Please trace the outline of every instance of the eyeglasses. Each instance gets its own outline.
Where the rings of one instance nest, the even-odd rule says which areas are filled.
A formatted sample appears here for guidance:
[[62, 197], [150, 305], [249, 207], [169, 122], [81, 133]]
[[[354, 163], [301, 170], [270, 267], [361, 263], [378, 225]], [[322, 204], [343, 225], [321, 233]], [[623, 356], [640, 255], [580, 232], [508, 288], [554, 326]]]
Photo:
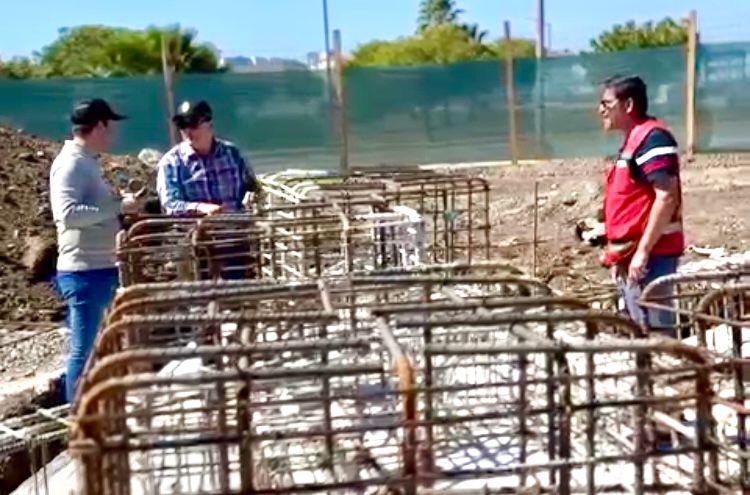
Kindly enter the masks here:
[[599, 103], [600, 108], [602, 107], [608, 110], [610, 110], [614, 108], [617, 104], [619, 100], [616, 99], [610, 100], [601, 99]]

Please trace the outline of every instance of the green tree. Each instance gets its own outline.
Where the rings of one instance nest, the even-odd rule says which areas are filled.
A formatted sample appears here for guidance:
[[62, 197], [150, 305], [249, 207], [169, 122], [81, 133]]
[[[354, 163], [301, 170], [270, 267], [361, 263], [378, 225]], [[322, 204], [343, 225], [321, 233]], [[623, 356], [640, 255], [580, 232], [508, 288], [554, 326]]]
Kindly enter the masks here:
[[455, 0], [422, 0], [420, 6], [417, 33], [423, 32], [430, 27], [446, 24], [453, 24], [461, 27], [467, 34], [470, 38], [479, 43], [483, 42], [488, 33], [486, 30], [480, 30], [478, 24], [459, 24], [458, 21], [459, 16], [464, 13], [464, 10], [457, 8]]
[[510, 50], [513, 58], [533, 58], [535, 55], [535, 42], [527, 39], [511, 39], [509, 42], [504, 39], [500, 39], [489, 46], [495, 58], [505, 58], [507, 50]]
[[480, 30], [478, 24], [462, 24], [460, 27], [464, 30], [471, 39], [479, 43], [482, 43], [488, 34], [488, 31], [484, 30]]
[[183, 30], [177, 26], [166, 29], [156, 29], [152, 28], [146, 31], [145, 35], [151, 47], [157, 46], [156, 52], [159, 56], [159, 64], [161, 68], [161, 37], [164, 36], [166, 42], [168, 62], [174, 67], [176, 72], [197, 72], [201, 73], [216, 72], [219, 68], [215, 50], [207, 44], [199, 44], [195, 43], [196, 32], [191, 30]]
[[400, 38], [393, 41], [374, 41], [360, 46], [353, 53], [349, 65], [354, 66], [447, 64], [464, 61], [485, 59], [492, 58], [492, 51], [489, 46], [472, 40], [461, 27], [450, 24], [441, 24], [429, 27], [419, 34], [409, 37]]
[[660, 47], [678, 45], [686, 43], [688, 38], [688, 31], [685, 23], [679, 23], [670, 18], [666, 18], [656, 24], [648, 22], [638, 26], [634, 21], [630, 21], [623, 25], [616, 25], [611, 29], [602, 33], [590, 42], [592, 49], [597, 53], [619, 51], [631, 49]]
[[22, 79], [47, 77], [47, 69], [30, 58], [26, 57], [16, 57], [6, 62], [0, 62], [0, 77], [5, 77], [13, 79]]
[[[440, 24], [428, 28], [416, 35], [391, 41], [378, 40], [361, 45], [353, 53], [348, 66], [402, 66], [434, 64], [448, 64], [467, 61], [482, 60], [493, 60], [504, 56], [508, 46], [504, 40], [492, 43], [482, 43], [470, 36], [462, 26], [451, 24]], [[534, 53], [534, 44], [530, 40], [512, 40], [510, 45], [514, 57], [531, 57]]]
[[418, 31], [422, 32], [430, 27], [445, 24], [454, 24], [463, 10], [456, 8], [455, 0], [421, 0], [418, 22]]
[[99, 26], [83, 26], [78, 28], [69, 29], [65, 28], [60, 29], [58, 39], [48, 46], [42, 49], [39, 59], [40, 64], [48, 68], [50, 76], [109, 76], [114, 65], [108, 49], [116, 40], [120, 30]]
[[175, 26], [164, 28], [151, 28], [144, 30], [133, 30], [100, 26], [81, 26], [74, 28], [64, 28], [60, 30], [58, 39], [40, 51], [35, 60], [25, 59], [5, 63], [0, 70], [0, 75], [19, 78], [32, 77], [108, 77], [153, 74], [162, 72], [161, 46], [162, 36], [166, 41], [168, 61], [175, 67], [176, 72], [214, 72], [221, 70], [215, 50], [208, 44], [195, 42], [196, 32]]

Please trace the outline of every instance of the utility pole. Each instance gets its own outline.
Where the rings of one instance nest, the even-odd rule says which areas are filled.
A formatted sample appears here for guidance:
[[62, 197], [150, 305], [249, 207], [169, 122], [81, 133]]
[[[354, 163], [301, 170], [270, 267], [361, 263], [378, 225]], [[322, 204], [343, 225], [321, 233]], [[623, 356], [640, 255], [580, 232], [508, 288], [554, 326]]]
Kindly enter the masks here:
[[332, 53], [331, 48], [329, 19], [328, 0], [322, 0], [324, 36], [325, 64], [326, 71], [325, 78], [324, 96], [328, 107], [328, 116], [329, 132], [333, 137], [339, 130], [337, 127], [337, 118], [340, 118], [340, 109], [338, 105], [338, 91], [334, 89], [334, 85], [338, 80], [338, 71], [337, 74], [337, 80], [335, 83], [332, 77], [332, 66], [331, 59]]
[[175, 114], [174, 81], [175, 68], [169, 55], [170, 49], [165, 38], [165, 33], [161, 34], [161, 54], [166, 103], [167, 108], [168, 130], [170, 145], [173, 146], [179, 142], [179, 133], [172, 120]]
[[327, 94], [330, 98], [331, 74], [331, 66], [330, 55], [331, 57], [330, 40], [329, 18], [328, 9], [328, 0], [323, 0], [323, 10], [324, 32], [326, 75]]
[[545, 57], [545, 29], [546, 25], [545, 20], [545, 9], [544, 0], [537, 0], [537, 16], [536, 31], [537, 35], [536, 46], [536, 57], [540, 59]]
[[348, 176], [350, 172], [349, 165], [349, 153], [347, 101], [347, 95], [346, 84], [344, 76], [344, 63], [343, 48], [341, 34], [341, 30], [337, 29], [333, 32], [336, 67], [336, 79], [338, 118], [340, 142], [340, 171], [343, 176]]
[[543, 71], [543, 60], [546, 56], [545, 31], [547, 24], [545, 20], [545, 9], [544, 0], [537, 0], [536, 32], [537, 36], [536, 43], [535, 92], [534, 90], [535, 108], [534, 114], [535, 134], [537, 151], [535, 152], [540, 156], [546, 153], [544, 144], [545, 126], [545, 114], [544, 109], [545, 93]]
[[505, 76], [509, 131], [508, 138], [512, 164], [517, 166], [519, 156], [517, 132], [517, 127], [515, 101], [514, 55], [511, 48], [512, 46], [511, 27], [509, 21], [504, 21], [504, 36], [506, 44], [505, 63]]
[[695, 10], [691, 10], [688, 16], [688, 33], [686, 73], [686, 152], [688, 161], [693, 161], [697, 137], [696, 112], [696, 89], [698, 37], [697, 14]]

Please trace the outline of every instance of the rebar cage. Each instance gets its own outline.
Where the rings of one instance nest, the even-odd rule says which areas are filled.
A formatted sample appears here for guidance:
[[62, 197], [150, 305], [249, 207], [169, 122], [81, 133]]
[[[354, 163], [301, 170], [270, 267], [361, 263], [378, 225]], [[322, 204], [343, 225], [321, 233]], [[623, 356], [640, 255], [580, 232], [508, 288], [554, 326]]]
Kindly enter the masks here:
[[717, 468], [711, 478], [725, 485], [737, 486], [750, 491], [750, 453], [748, 449], [748, 405], [747, 390], [749, 381], [750, 356], [750, 283], [730, 283], [722, 287], [713, 289], [703, 296], [693, 309], [693, 317], [695, 322], [697, 344], [724, 358], [717, 370], [712, 376], [713, 388], [718, 391], [713, 405], [714, 427], [711, 432], [712, 440], [717, 447], [713, 454], [716, 458]]
[[[637, 493], [679, 493], [705, 486], [705, 472], [713, 469], [705, 441], [711, 413], [707, 363], [698, 350], [671, 341], [633, 339], [639, 329], [616, 317], [588, 310], [577, 300], [555, 297], [540, 284], [486, 269], [451, 277], [439, 272], [373, 274], [303, 283], [265, 285], [261, 282], [194, 282], [131, 287], [118, 297], [77, 398], [71, 449], [82, 461], [86, 493], [502, 493], [517, 487], [567, 493], [623, 489]], [[180, 296], [193, 311], [180, 311]], [[685, 483], [685, 473], [692, 473], [693, 483]]]
[[670, 311], [675, 315], [675, 334], [685, 342], [711, 352], [715, 363], [714, 370], [711, 375], [711, 388], [716, 391], [712, 407], [712, 421], [709, 426], [712, 470], [708, 482], [710, 486], [719, 489], [726, 486], [744, 490], [750, 489], [750, 457], [748, 453], [747, 430], [747, 383], [746, 370], [750, 353], [748, 347], [748, 305], [750, 301], [750, 286], [747, 282], [750, 272], [746, 266], [740, 266], [730, 269], [671, 275], [656, 280], [645, 289], [641, 303], [643, 307], [653, 310]]
[[524, 486], [557, 493], [621, 491], [640, 493], [653, 490], [674, 494], [689, 489], [684, 472], [694, 470], [695, 487], [704, 485], [702, 445], [692, 439], [705, 437], [705, 432], [688, 433], [681, 416], [700, 413], [706, 420], [710, 402], [706, 364], [695, 349], [660, 341], [648, 342], [611, 337], [615, 333], [639, 331], [628, 323], [603, 313], [566, 309], [578, 306], [570, 301], [540, 298], [536, 301], [495, 301], [496, 308], [469, 312], [445, 305], [435, 312], [417, 308], [401, 308], [389, 316], [395, 337], [415, 360], [416, 392], [422, 427], [417, 442], [424, 450], [419, 455], [425, 470], [420, 477], [438, 493], [491, 490], [503, 493]]
[[640, 304], [646, 311], [666, 311], [674, 314], [674, 324], [671, 330], [672, 336], [679, 339], [696, 338], [697, 332], [695, 325], [694, 310], [702, 298], [710, 291], [728, 284], [750, 279], [750, 267], [737, 267], [739, 268], [710, 271], [704, 271], [686, 274], [679, 273], [658, 278], [645, 287], [642, 293]]
[[[143, 220], [118, 236], [118, 256], [122, 285], [161, 281], [182, 280], [259, 278], [278, 280], [301, 280], [346, 273], [356, 270], [375, 270], [386, 267], [409, 267], [423, 262], [424, 231], [422, 221], [417, 217], [404, 212], [383, 211], [348, 216], [343, 213], [272, 219], [242, 215], [230, 215], [207, 218], [167, 218]], [[294, 208], [287, 208], [287, 212], [296, 213]]]
[[429, 263], [471, 262], [491, 259], [491, 226], [489, 212], [489, 184], [486, 179], [455, 173], [448, 175], [430, 171], [410, 170], [404, 171], [363, 172], [344, 177], [322, 172], [284, 172], [268, 176], [263, 179], [268, 204], [272, 206], [287, 203], [300, 204], [319, 201], [332, 202], [342, 205], [374, 198], [382, 200], [388, 208], [407, 207], [415, 211], [424, 219], [427, 233], [427, 259]]
[[474, 177], [414, 170], [353, 174], [349, 177], [303, 172], [267, 176], [255, 213], [204, 218], [154, 218], [137, 223], [117, 240], [123, 284], [98, 335], [74, 402], [70, 451], [80, 461], [83, 492], [93, 495], [160, 493], [478, 494], [489, 493], [730, 493], [747, 482], [743, 349], [722, 357], [706, 340], [716, 325], [742, 326], [739, 292], [718, 304], [709, 290], [740, 279], [735, 272], [659, 280], [644, 291], [644, 307], [667, 308], [684, 318], [676, 321], [675, 334], [693, 335], [697, 345], [645, 335], [642, 329], [613, 314], [590, 309], [586, 300], [561, 296], [511, 267], [491, 263], [488, 182]]

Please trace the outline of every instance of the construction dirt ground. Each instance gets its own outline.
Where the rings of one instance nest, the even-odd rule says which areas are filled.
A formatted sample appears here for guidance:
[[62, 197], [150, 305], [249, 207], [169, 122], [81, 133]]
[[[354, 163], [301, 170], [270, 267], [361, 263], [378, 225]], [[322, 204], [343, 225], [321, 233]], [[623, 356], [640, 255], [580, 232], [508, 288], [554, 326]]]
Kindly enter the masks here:
[[[49, 283], [54, 268], [43, 263], [32, 266], [33, 259], [52, 259], [36, 254], [53, 246], [54, 233], [49, 206], [48, 178], [50, 165], [62, 144], [34, 138], [14, 129], [0, 128], [0, 255], [0, 379], [6, 391], [13, 391], [12, 383], [22, 383], [60, 368], [63, 362], [65, 335], [57, 331], [64, 316], [63, 308]], [[601, 204], [601, 191], [606, 165], [603, 160], [577, 159], [527, 165], [494, 167], [476, 171], [490, 180], [492, 185], [491, 220], [493, 231], [493, 247], [499, 258], [532, 274], [536, 258], [536, 276], [558, 289], [582, 295], [611, 291], [606, 270], [598, 264], [598, 249], [582, 243], [575, 235], [575, 226], [583, 218], [596, 217]], [[736, 155], [699, 156], [692, 162], [683, 164], [684, 215], [689, 245], [723, 247], [730, 251], [747, 251], [750, 238], [750, 156]], [[129, 176], [145, 181], [153, 188], [154, 170], [133, 157], [104, 157], [106, 171], [111, 178], [115, 170], [125, 170]], [[0, 405], [0, 419], [30, 411], [35, 406], [49, 405], [48, 397], [33, 397], [27, 393], [4, 393]], [[533, 256], [535, 215], [537, 219], [537, 249]], [[4, 493], [3, 473], [0, 465], [0, 493]], [[538, 192], [535, 209], [535, 186]]]

